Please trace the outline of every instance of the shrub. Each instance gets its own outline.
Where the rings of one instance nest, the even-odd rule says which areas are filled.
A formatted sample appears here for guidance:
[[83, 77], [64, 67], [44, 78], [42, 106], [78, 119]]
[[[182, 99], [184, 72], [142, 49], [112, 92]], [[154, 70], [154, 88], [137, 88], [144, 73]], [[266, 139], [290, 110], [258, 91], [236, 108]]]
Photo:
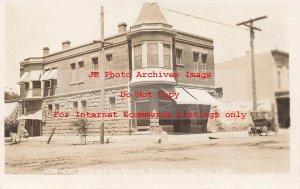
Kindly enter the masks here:
[[71, 124], [72, 126], [76, 126], [77, 127], [76, 129], [79, 134], [80, 134], [80, 138], [82, 143], [86, 144], [87, 130], [88, 123], [87, 119], [79, 119], [75, 121], [72, 121]]

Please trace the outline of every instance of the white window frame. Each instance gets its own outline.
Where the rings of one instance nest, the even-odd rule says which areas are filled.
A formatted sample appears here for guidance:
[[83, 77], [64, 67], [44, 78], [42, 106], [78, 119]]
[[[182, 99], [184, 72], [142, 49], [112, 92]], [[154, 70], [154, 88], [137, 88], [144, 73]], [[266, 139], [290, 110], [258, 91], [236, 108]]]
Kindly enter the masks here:
[[[173, 58], [172, 43], [163, 41], [143, 41], [141, 44], [141, 42], [133, 44], [132, 45], [132, 61], [133, 69], [154, 68], [160, 68], [169, 69], [173, 69]], [[158, 65], [157, 67], [155, 66], [148, 67], [148, 48], [147, 50], [148, 43], [157, 43], [158, 47]], [[134, 47], [137, 45], [141, 45], [142, 47], [142, 68], [136, 68], [135, 63]], [[164, 62], [163, 45], [165, 44], [170, 45], [170, 68], [164, 67]]]

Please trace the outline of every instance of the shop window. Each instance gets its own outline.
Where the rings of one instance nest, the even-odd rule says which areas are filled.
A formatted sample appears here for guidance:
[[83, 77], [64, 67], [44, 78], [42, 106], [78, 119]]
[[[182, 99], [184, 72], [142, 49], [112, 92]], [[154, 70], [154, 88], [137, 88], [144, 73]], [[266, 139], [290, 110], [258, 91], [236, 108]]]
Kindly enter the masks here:
[[[191, 125], [201, 125], [202, 123], [202, 119], [198, 117], [194, 117], [190, 119], [191, 121]], [[190, 105], [189, 108], [190, 112], [200, 112], [200, 106], [198, 105]]]
[[[151, 112], [149, 111], [150, 103], [149, 101], [142, 101], [140, 102], [136, 102], [136, 111], [137, 113], [142, 112]], [[136, 118], [136, 125], [139, 126], [150, 126], [150, 117], [140, 117]]]
[[[160, 101], [162, 100], [158, 101], [158, 105], [159, 111], [160, 113], [165, 112], [169, 112], [173, 115], [175, 115], [175, 109], [174, 105], [172, 101]], [[160, 117], [159, 120], [159, 125], [173, 125], [173, 119], [172, 117], [168, 118]]]

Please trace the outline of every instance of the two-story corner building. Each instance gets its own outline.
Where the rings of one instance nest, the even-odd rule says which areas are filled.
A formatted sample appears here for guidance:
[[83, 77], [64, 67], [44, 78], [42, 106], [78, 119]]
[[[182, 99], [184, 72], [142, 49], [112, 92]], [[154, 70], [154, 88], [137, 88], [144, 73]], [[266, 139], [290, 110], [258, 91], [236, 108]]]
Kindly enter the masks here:
[[[206, 132], [208, 128], [208, 114], [212, 105], [216, 104], [217, 100], [213, 97], [215, 92], [213, 40], [185, 32], [174, 30], [164, 17], [157, 3], [145, 3], [142, 8], [134, 25], [128, 31], [126, 23], [119, 23], [118, 28], [118, 34], [110, 37], [105, 38], [106, 43], [104, 49], [106, 62], [101, 62], [100, 49], [99, 43], [89, 43], [72, 48], [70, 40], [63, 42], [61, 52], [49, 53], [49, 48], [44, 48], [42, 57], [25, 59], [21, 64], [21, 71], [20, 86], [23, 105], [20, 111], [22, 115], [19, 117], [20, 125], [25, 127], [32, 136], [37, 135], [48, 134], [54, 126], [57, 133], [67, 135], [77, 131], [70, 125], [71, 121], [80, 117], [88, 117], [88, 133], [93, 134], [99, 134], [100, 130], [99, 118], [104, 117], [105, 134], [155, 133], [165, 130], [169, 132]], [[100, 113], [101, 91], [100, 77], [91, 77], [90, 72], [97, 72], [101, 65], [105, 67], [105, 111]], [[190, 112], [198, 116], [187, 116]], [[60, 112], [59, 117], [56, 112]]]
[[[274, 108], [275, 116], [280, 127], [290, 127], [290, 119], [289, 110], [290, 106], [289, 97], [289, 53], [278, 50], [272, 50], [272, 51], [255, 55], [255, 68], [256, 90], [258, 109], [269, 109], [269, 107]], [[222, 103], [235, 102], [246, 105], [251, 105], [248, 109], [252, 109], [252, 77], [250, 53], [248, 51], [245, 56], [221, 63], [215, 64], [216, 80], [216, 86], [223, 87], [223, 95], [220, 100]]]

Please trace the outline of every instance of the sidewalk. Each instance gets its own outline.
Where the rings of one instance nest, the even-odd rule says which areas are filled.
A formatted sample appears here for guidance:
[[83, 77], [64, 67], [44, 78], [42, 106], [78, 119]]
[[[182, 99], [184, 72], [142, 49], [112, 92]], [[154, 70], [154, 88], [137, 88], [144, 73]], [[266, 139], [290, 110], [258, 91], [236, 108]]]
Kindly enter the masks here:
[[[207, 133], [185, 134], [168, 134], [168, 143], [182, 143], [200, 141], [205, 140], [209, 140], [208, 136], [209, 137], [222, 138], [233, 138], [248, 137], [248, 135], [247, 131], [239, 131], [237, 132], [225, 132]], [[138, 144], [139, 142], [146, 143], [144, 142], [153, 143], [157, 143], [160, 137], [160, 135], [126, 135], [122, 136], [105, 136], [105, 142], [107, 137], [108, 139], [109, 137], [109, 143], [136, 143]], [[80, 142], [80, 137], [78, 136], [55, 136], [55, 133], [52, 138], [50, 143], [76, 143]], [[49, 137], [49, 135], [44, 135], [46, 136], [31, 137], [30, 136], [29, 141], [45, 142], [46, 143]], [[90, 143], [95, 143], [100, 141], [100, 136], [87, 136], [87, 142]]]

